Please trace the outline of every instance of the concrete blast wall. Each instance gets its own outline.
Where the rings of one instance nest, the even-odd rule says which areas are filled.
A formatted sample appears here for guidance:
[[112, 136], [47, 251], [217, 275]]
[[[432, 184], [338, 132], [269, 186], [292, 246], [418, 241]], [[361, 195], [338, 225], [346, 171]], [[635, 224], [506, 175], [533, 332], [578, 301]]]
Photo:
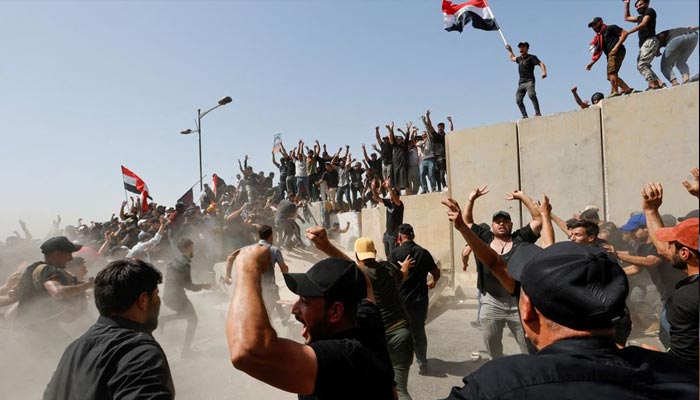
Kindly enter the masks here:
[[[488, 185], [490, 193], [477, 200], [474, 209], [475, 222], [490, 222], [494, 211], [505, 210], [511, 214], [515, 228], [530, 221], [529, 213], [519, 203], [505, 200], [505, 192], [519, 189], [537, 200], [546, 192], [553, 204], [553, 212], [565, 220], [588, 205], [598, 205], [602, 217], [619, 225], [623, 224], [631, 212], [638, 211], [641, 203], [640, 190], [644, 184], [655, 180], [664, 185], [664, 202], [661, 213], [681, 216], [698, 207], [698, 200], [687, 194], [680, 181], [692, 180], [689, 170], [698, 165], [700, 126], [698, 105], [699, 89], [698, 82], [674, 88], [607, 99], [598, 107], [488, 126], [458, 130], [448, 135], [448, 194], [463, 205], [472, 188]], [[444, 207], [439, 203], [445, 194], [402, 196], [406, 209], [404, 221], [413, 225], [416, 230], [416, 242], [427, 248], [448, 272], [456, 271], [452, 281], [460, 285], [473, 286], [475, 272], [473, 264], [466, 274], [462, 274], [460, 256], [465, 241], [448, 224]], [[384, 228], [384, 208], [362, 210], [362, 235], [372, 237], [379, 248]], [[556, 240], [566, 240], [565, 236], [555, 228]]]

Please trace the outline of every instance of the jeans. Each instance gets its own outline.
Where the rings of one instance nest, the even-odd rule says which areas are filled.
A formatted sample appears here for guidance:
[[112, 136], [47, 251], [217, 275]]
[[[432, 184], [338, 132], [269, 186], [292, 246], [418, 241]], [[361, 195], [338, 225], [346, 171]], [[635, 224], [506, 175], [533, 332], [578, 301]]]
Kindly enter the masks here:
[[309, 187], [308, 183], [309, 181], [307, 176], [302, 176], [304, 177], [297, 176], [296, 179], [296, 194], [302, 195], [304, 197], [308, 198], [309, 194]]
[[437, 154], [436, 157], [436, 172], [437, 176], [436, 176], [438, 191], [444, 190], [442, 189], [447, 187], [446, 176], [447, 169], [446, 160], [446, 155]]
[[389, 165], [382, 164], [382, 176], [384, 180], [393, 178], [393, 165], [391, 164], [387, 164]]
[[523, 330], [515, 297], [504, 299], [496, 298], [485, 292], [482, 296], [482, 303], [480, 309], [480, 321], [482, 328], [482, 332], [485, 345], [491, 359], [495, 359], [503, 357], [503, 351], [502, 338], [504, 326], [507, 324], [514, 336], [522, 353], [527, 354], [528, 350]]
[[535, 110], [535, 115], [541, 115], [540, 111], [539, 104], [536, 94], [535, 87], [535, 81], [528, 81], [526, 82], [520, 83], [516, 91], [516, 103], [519, 108], [523, 118], [527, 118], [528, 116], [523, 100], [526, 93], [532, 102]]
[[296, 193], [295, 182], [295, 176], [287, 176], [286, 181], [287, 195]]
[[385, 232], [383, 236], [383, 243], [385, 251], [385, 258], [390, 261], [391, 254], [396, 246], [397, 234], [391, 235], [386, 232]]
[[[423, 159], [420, 166], [420, 178], [421, 186], [423, 193], [427, 193], [431, 191], [436, 191], [436, 162], [435, 158], [429, 158], [427, 159]], [[429, 189], [427, 184], [429, 179], [430, 185], [430, 190]]]
[[349, 205], [351, 201], [350, 196], [350, 185], [346, 185], [344, 186], [339, 186], [338, 189], [336, 199], [339, 209], [339, 211], [343, 211], [344, 207], [343, 196], [346, 200]]
[[651, 68], [651, 64], [659, 48], [659, 43], [658, 38], [652, 37], [645, 40], [641, 47], [637, 60], [637, 69], [647, 82], [658, 81], [658, 77]]
[[159, 321], [163, 330], [165, 323], [175, 320], [182, 319], [186, 319], [187, 325], [182, 352], [186, 352], [191, 350], [191, 345], [198, 323], [198, 317], [192, 304], [188, 299], [185, 306], [175, 313], [165, 316], [159, 318]]
[[394, 377], [397, 387], [398, 394], [400, 400], [411, 400], [407, 384], [410, 367], [413, 361], [413, 356], [414, 348], [413, 341], [410, 330], [406, 327], [402, 327], [386, 333], [386, 341], [388, 351], [394, 372]]
[[426, 298], [415, 301], [411, 300], [403, 302], [410, 321], [410, 330], [413, 341], [415, 355], [417, 363], [421, 366], [427, 364], [427, 337], [425, 331], [425, 322], [427, 318], [428, 306], [428, 299]]
[[696, 47], [698, 42], [698, 32], [678, 36], [669, 41], [663, 54], [661, 60], [661, 71], [668, 81], [676, 79], [673, 69], [675, 66], [681, 74], [683, 79], [689, 77], [689, 68], [687, 62], [688, 59]]
[[413, 194], [417, 194], [419, 189], [419, 164], [414, 166], [408, 166], [408, 179], [407, 192]]

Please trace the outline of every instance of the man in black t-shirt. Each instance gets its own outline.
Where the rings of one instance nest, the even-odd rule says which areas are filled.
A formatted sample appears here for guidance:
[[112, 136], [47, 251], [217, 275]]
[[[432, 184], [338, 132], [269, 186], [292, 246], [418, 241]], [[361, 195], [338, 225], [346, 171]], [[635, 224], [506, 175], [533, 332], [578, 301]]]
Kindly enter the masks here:
[[[504, 287], [495, 275], [477, 259], [477, 286], [482, 295], [482, 303], [480, 315], [480, 319], [484, 341], [488, 352], [491, 358], [495, 359], [503, 356], [502, 336], [504, 327], [506, 323], [516, 339], [522, 353], [527, 353], [527, 347], [518, 313], [517, 300], [513, 293]], [[476, 199], [488, 193], [487, 187], [473, 189], [469, 195], [465, 211], [464, 220], [468, 227], [484, 242], [488, 244], [497, 253], [501, 255], [506, 265], [516, 249], [524, 243], [533, 243], [537, 241], [542, 227], [542, 217], [533, 201], [521, 191], [513, 191], [506, 196], [506, 200], [518, 200], [524, 204], [530, 212], [532, 219], [530, 223], [519, 229], [513, 231], [513, 224], [509, 213], [502, 211], [494, 213], [492, 219], [491, 230], [487, 230], [474, 223], [473, 212], [473, 204]]]
[[516, 102], [521, 112], [523, 118], [529, 118], [523, 102], [524, 97], [526, 93], [532, 102], [535, 110], [535, 116], [541, 116], [539, 105], [535, 89], [535, 83], [534, 68], [539, 65], [542, 71], [542, 80], [547, 77], [546, 65], [536, 56], [528, 53], [529, 49], [529, 42], [520, 42], [518, 45], [520, 56], [515, 56], [510, 45], [506, 45], [506, 50], [509, 52], [510, 60], [518, 64], [519, 80], [519, 85], [516, 91]]
[[382, 184], [389, 194], [389, 199], [380, 198], [376, 181], [372, 182], [371, 188], [373, 199], [378, 203], [382, 203], [386, 209], [386, 229], [383, 235], [383, 243], [387, 259], [391, 257], [392, 252], [396, 246], [398, 231], [399, 226], [403, 223], [404, 205], [400, 199], [400, 193], [397, 189], [393, 189], [390, 183], [390, 179], [386, 179]]
[[380, 312], [374, 302], [372, 286], [359, 268], [341, 251], [332, 245], [322, 227], [307, 229], [307, 237], [322, 251], [331, 257], [314, 264], [306, 273], [284, 274], [288, 289], [300, 296], [291, 311], [302, 326], [302, 335], [305, 339], [305, 344], [278, 337], [271, 325], [264, 306], [260, 285], [262, 277], [269, 265], [270, 252], [263, 246], [249, 246], [242, 250], [236, 260], [237, 271], [234, 294], [227, 322], [227, 337], [233, 366], [248, 374], [279, 389], [298, 394], [300, 399], [327, 399], [352, 400], [361, 399], [392, 400], [395, 395], [393, 370], [388, 354]]
[[382, 162], [382, 171], [381, 175], [382, 179], [391, 179], [393, 175], [392, 161], [393, 157], [393, 147], [389, 140], [389, 136], [381, 137], [378, 125], [375, 129], [375, 135], [377, 142], [378, 147], [373, 147], [376, 151], [380, 153]]
[[635, 8], [640, 16], [630, 16], [630, 0], [623, 0], [625, 9], [624, 12], [625, 21], [637, 23], [637, 26], [628, 31], [628, 35], [638, 31], [640, 51], [637, 60], [637, 68], [640, 73], [648, 83], [648, 89], [657, 89], [663, 87], [662, 83], [651, 67], [652, 62], [659, 50], [659, 40], [656, 36], [656, 22], [657, 16], [655, 10], [649, 7], [649, 0], [635, 0]]
[[[403, 224], [398, 227], [399, 237], [399, 246], [393, 250], [390, 260], [396, 265], [410, 257], [415, 263], [409, 271], [407, 279], [399, 286], [401, 298], [410, 320], [410, 331], [413, 338], [416, 357], [419, 368], [419, 373], [425, 374], [428, 368], [427, 351], [427, 337], [425, 331], [425, 323], [427, 318], [428, 304], [428, 290], [434, 288], [441, 275], [440, 271], [429, 251], [423, 248], [414, 242], [415, 234], [412, 226], [408, 224]], [[432, 280], [427, 280], [428, 273], [432, 276]]]
[[593, 53], [591, 62], [586, 66], [586, 70], [590, 70], [600, 57], [605, 53], [607, 60], [607, 76], [611, 86], [610, 96], [616, 96], [622, 94], [629, 94], [633, 91], [618, 75], [620, 69], [626, 53], [625, 47], [623, 44], [629, 34], [617, 25], [606, 25], [601, 17], [595, 17], [589, 22], [588, 27], [593, 29], [596, 35], [591, 43]]
[[361, 237], [356, 240], [354, 246], [355, 256], [360, 266], [371, 281], [376, 304], [380, 311], [385, 330], [387, 346], [394, 372], [399, 400], [411, 400], [407, 384], [410, 367], [413, 361], [414, 343], [410, 328], [409, 318], [399, 292], [399, 285], [407, 279], [413, 260], [406, 258], [399, 263], [376, 260], [376, 249], [371, 238]]

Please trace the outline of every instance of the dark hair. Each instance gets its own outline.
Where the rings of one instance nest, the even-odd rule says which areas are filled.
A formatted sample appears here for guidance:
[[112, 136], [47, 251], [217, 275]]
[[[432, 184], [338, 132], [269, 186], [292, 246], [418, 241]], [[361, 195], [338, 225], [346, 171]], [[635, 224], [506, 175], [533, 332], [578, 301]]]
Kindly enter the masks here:
[[591, 97], [591, 103], [595, 104], [596, 102], [604, 99], [604, 94], [603, 94], [599, 92], [595, 92]]
[[271, 226], [267, 225], [263, 225], [258, 228], [258, 234], [259, 238], [263, 240], [267, 239], [272, 235], [273, 231]]
[[99, 272], [95, 279], [94, 293], [96, 306], [101, 315], [108, 316], [128, 310], [143, 292], [151, 294], [162, 281], [162, 274], [148, 262], [128, 258], [112, 262]]
[[600, 221], [600, 217], [597, 210], [593, 209], [589, 209], [584, 211], [580, 214], [580, 219], [595, 222]]
[[595, 223], [591, 221], [585, 220], [579, 220], [572, 223], [569, 229], [581, 228], [585, 228], [586, 235], [591, 236], [598, 236], [599, 232], [599, 226]]
[[437, 124], [438, 127], [442, 126], [443, 128], [445, 127], [445, 123], [441, 122]]
[[193, 241], [190, 239], [186, 237], [181, 237], [177, 242], [177, 248], [182, 251], [184, 249], [192, 245], [193, 245]]

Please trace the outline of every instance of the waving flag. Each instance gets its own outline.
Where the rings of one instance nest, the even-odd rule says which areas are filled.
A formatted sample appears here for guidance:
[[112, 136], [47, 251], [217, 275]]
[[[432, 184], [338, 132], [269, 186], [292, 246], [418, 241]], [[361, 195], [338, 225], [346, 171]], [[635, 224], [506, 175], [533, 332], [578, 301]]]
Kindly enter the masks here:
[[122, 165], [121, 167], [123, 178], [124, 186], [125, 190], [139, 195], [144, 192], [148, 193], [148, 189], [146, 183], [139, 177], [133, 172]]
[[272, 148], [273, 153], [277, 153], [280, 152], [281, 148], [282, 138], [281, 139], [282, 134], [280, 133], [276, 133], [275, 135], [274, 133], [273, 144], [273, 150]]
[[444, 17], [445, 31], [457, 31], [462, 32], [464, 27], [471, 22], [474, 28], [487, 31], [500, 30], [494, 16], [487, 4], [485, 0], [473, 0], [460, 4], [454, 4], [448, 0], [443, 0], [442, 5], [442, 9]]

